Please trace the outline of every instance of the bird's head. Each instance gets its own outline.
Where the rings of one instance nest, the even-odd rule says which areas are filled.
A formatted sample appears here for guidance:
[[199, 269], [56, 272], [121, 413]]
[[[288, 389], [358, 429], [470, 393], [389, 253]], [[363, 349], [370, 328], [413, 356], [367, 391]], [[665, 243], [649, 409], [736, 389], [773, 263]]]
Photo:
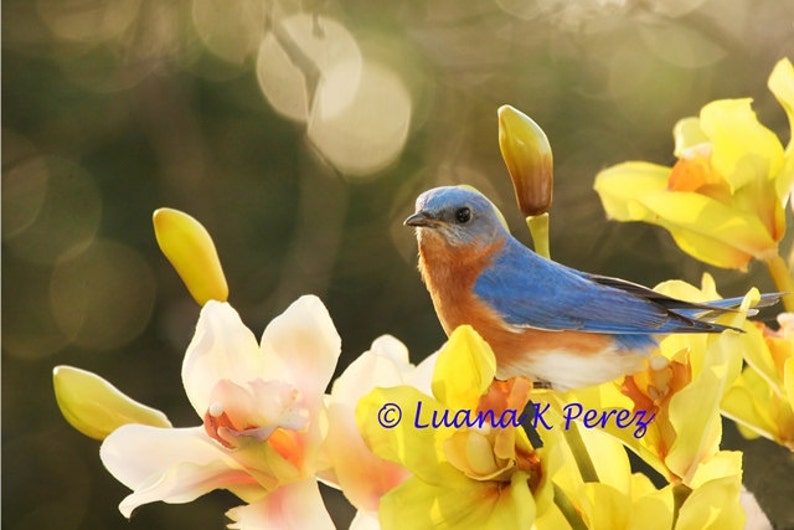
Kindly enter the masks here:
[[464, 247], [470, 245], [489, 245], [504, 237], [507, 232], [507, 226], [503, 216], [488, 198], [470, 186], [447, 186], [430, 189], [421, 194], [416, 200], [416, 211], [404, 221], [404, 225], [416, 227], [420, 241], [424, 232], [429, 231], [441, 237], [450, 245], [456, 247]]

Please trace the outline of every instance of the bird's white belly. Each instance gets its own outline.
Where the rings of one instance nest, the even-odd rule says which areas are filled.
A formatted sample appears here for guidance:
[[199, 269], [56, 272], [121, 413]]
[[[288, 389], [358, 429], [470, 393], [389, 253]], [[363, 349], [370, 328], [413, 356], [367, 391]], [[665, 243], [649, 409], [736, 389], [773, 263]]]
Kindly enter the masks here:
[[520, 357], [510, 364], [498, 366], [496, 376], [502, 380], [517, 376], [526, 376], [551, 383], [553, 389], [563, 391], [599, 384], [617, 379], [625, 375], [635, 373], [643, 368], [642, 362], [648, 352], [619, 350], [615, 348], [609, 348], [593, 354], [582, 355], [563, 350], [536, 351], [531, 354]]

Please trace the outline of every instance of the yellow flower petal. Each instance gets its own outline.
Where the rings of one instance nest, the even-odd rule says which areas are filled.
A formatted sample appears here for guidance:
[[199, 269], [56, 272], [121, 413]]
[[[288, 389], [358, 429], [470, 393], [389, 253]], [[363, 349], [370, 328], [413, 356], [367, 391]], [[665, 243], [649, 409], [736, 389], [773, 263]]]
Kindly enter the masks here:
[[[748, 440], [753, 440], [762, 437], [760, 433], [748, 427], [741, 423], [736, 423], [737, 429], [742, 437]], [[734, 419], [729, 416], [724, 414], [727, 418]]]
[[89, 437], [102, 440], [120, 426], [131, 423], [167, 428], [171, 427], [171, 423], [163, 413], [140, 403], [128, 397], [107, 381], [93, 373], [69, 366], [57, 366], [53, 371], [53, 381], [55, 394], [58, 405], [65, 419], [77, 430]]
[[694, 475], [690, 485], [693, 489], [697, 489], [710, 481], [726, 477], [732, 477], [737, 476], [741, 477], [742, 473], [742, 451], [731, 451], [723, 450], [716, 453], [708, 459], [700, 463]]
[[610, 218], [620, 221], [642, 221], [647, 215], [641, 205], [636, 202], [635, 198], [647, 192], [664, 191], [667, 187], [670, 168], [646, 162], [625, 162], [608, 168], [599, 172], [595, 179], [594, 188], [599, 195], [606, 213]]
[[[678, 121], [674, 127], [673, 132], [675, 143], [674, 155], [678, 158], [688, 158], [692, 153], [705, 144], [708, 144], [710, 141], [701, 128], [699, 118], [695, 117], [687, 117]], [[710, 152], [710, 145], [708, 149]]]
[[626, 528], [628, 524], [630, 505], [627, 496], [613, 487], [602, 483], [586, 483], [580, 488], [579, 503], [582, 507], [582, 516], [588, 528], [597, 529], [611, 529]]
[[356, 421], [364, 439], [372, 452], [379, 457], [399, 464], [408, 469], [424, 481], [433, 484], [442, 484], [451, 476], [461, 473], [447, 463], [443, 451], [442, 444], [454, 431], [451, 427], [433, 426], [433, 418], [441, 418], [447, 407], [408, 385], [389, 388], [376, 388], [360, 400], [356, 408]]
[[745, 339], [742, 354], [750, 366], [763, 378], [771, 385], [777, 388], [782, 388], [782, 383], [781, 374], [779, 374], [767, 342], [764, 339], [762, 331], [754, 326], [750, 326], [745, 331]]
[[471, 326], [465, 325], [455, 329], [439, 353], [432, 382], [433, 394], [439, 401], [454, 411], [461, 409], [476, 410], [480, 396], [484, 395], [494, 378], [496, 370], [495, 357], [490, 347]]
[[771, 440], [778, 440], [777, 429], [771, 413], [771, 391], [767, 382], [751, 367], [747, 367], [724, 396], [720, 406], [724, 415], [741, 425]]
[[787, 149], [791, 149], [794, 144], [794, 67], [788, 58], [783, 58], [776, 64], [768, 80], [768, 87], [785, 111], [789, 121], [791, 132]]
[[506, 463], [502, 468], [498, 467], [491, 442], [482, 434], [475, 430], [469, 430], [455, 432], [444, 444], [445, 454], [450, 463], [469, 477], [478, 480], [492, 479], [507, 468], [512, 466], [512, 463]]
[[599, 480], [602, 484], [610, 486], [623, 494], [629, 494], [632, 474], [629, 460], [623, 446], [616, 438], [603, 432], [600, 427], [589, 429], [580, 424], [579, 428], [582, 438], [595, 467]]
[[654, 290], [669, 296], [682, 300], [698, 303], [702, 303], [715, 300], [722, 298], [717, 291], [715, 282], [712, 276], [708, 273], [704, 273], [701, 280], [701, 287], [699, 288], [681, 280], [669, 280], [661, 283], [655, 286]]
[[642, 215], [631, 220], [640, 220], [664, 227], [669, 231], [680, 248], [694, 257], [709, 264], [729, 268], [744, 268], [751, 258], [764, 259], [777, 252], [777, 245], [757, 216], [727, 206], [707, 196], [689, 192], [658, 192], [642, 194], [634, 200], [644, 208], [637, 211]]
[[794, 356], [786, 360], [784, 364], [783, 376], [786, 398], [790, 405], [794, 408]]
[[156, 238], [161, 250], [176, 270], [195, 300], [202, 306], [209, 300], [227, 301], [228, 296], [228, 288], [214, 243], [206, 229], [194, 218], [180, 211], [167, 208], [160, 208], [153, 213], [153, 220]]
[[746, 515], [739, 502], [739, 496], [741, 488], [741, 475], [734, 475], [710, 481], [693, 491], [681, 507], [676, 525], [676, 530], [740, 530], [744, 528]]
[[733, 191], [752, 182], [768, 179], [779, 171], [783, 164], [783, 147], [775, 134], [760, 123], [751, 107], [751, 98], [720, 100], [709, 103], [700, 110], [700, 126], [712, 143], [712, 165], [730, 184]]
[[439, 486], [426, 484], [415, 478], [410, 479], [385, 495], [380, 502], [380, 520], [384, 530], [411, 528], [442, 530], [500, 530], [506, 528], [526, 528], [535, 520], [536, 506], [527, 484], [529, 477], [525, 472], [515, 472], [510, 483], [472, 481], [459, 474], [461, 478]]
[[718, 200], [727, 193], [727, 183], [719, 173], [715, 171], [708, 158], [701, 156], [696, 156], [690, 159], [681, 159], [672, 168], [668, 182], [668, 190], [685, 192], [698, 191]]
[[[670, 399], [668, 412], [670, 421], [677, 435], [664, 461], [669, 469], [689, 485], [699, 463], [710, 458], [718, 451], [722, 432], [719, 406], [727, 387], [736, 379], [741, 369], [741, 358], [735, 354], [738, 344], [737, 334], [724, 333], [711, 343], [702, 369], [689, 384], [680, 390]], [[694, 409], [691, 403], [699, 403]]]
[[511, 178], [520, 210], [525, 217], [540, 215], [548, 211], [552, 203], [553, 180], [553, 158], [550, 144], [542, 128], [528, 116], [509, 105], [503, 105], [498, 110], [499, 133], [498, 138], [500, 149]]
[[626, 530], [667, 530], [672, 527], [673, 513], [673, 506], [672, 485], [658, 491], [648, 477], [639, 473], [633, 473], [632, 478], [630, 513], [630, 522]]
[[768, 81], [768, 86], [786, 112], [790, 128], [789, 142], [785, 150], [786, 158], [784, 167], [777, 176], [775, 184], [777, 196], [782, 199], [787, 196], [794, 181], [794, 67], [788, 58], [781, 60], [776, 64]]

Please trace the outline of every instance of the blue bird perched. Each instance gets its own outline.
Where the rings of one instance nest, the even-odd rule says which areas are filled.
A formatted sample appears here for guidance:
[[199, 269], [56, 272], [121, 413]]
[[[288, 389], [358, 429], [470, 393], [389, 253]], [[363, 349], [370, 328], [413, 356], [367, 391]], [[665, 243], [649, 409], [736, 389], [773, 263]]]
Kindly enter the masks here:
[[[418, 196], [415, 213], [405, 220], [405, 225], [415, 227], [419, 250], [419, 268], [443, 328], [448, 335], [459, 325], [469, 324], [489, 343], [497, 358], [497, 378], [504, 379], [520, 375], [548, 383], [553, 389], [564, 390], [602, 383], [640, 370], [643, 359], [656, 347], [659, 336], [674, 333], [718, 333], [732, 328], [708, 320], [733, 309], [741, 303], [741, 298], [722, 299], [702, 304], [690, 303], [661, 294], [641, 285], [615, 278], [584, 273], [544, 258], [523, 245], [510, 234], [496, 207], [482, 194], [466, 186], [446, 186], [429, 190]], [[771, 305], [778, 301], [780, 294], [764, 294], [757, 306]]]

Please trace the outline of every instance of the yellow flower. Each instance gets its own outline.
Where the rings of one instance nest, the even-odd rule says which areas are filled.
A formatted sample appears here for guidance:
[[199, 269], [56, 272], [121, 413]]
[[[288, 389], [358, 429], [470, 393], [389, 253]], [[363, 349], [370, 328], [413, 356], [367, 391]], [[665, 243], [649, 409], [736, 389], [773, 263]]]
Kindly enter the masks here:
[[[585, 527], [595, 529], [601, 528], [618, 529], [634, 528], [653, 529], [670, 529], [673, 517], [673, 498], [669, 490], [657, 490], [648, 478], [640, 474], [632, 474], [626, 450], [618, 440], [598, 429], [579, 429], [583, 443], [591, 457], [594, 469], [599, 478], [599, 482], [587, 482], [583, 480], [575, 463], [574, 457], [566, 444], [559, 444], [562, 461], [550, 479], [558, 490], [556, 496], [563, 492], [581, 518]], [[536, 522], [537, 530], [552, 530], [569, 527], [558, 508], [559, 498]], [[558, 436], [562, 434], [555, 424], [555, 429], [542, 434]]]
[[122, 425], [133, 423], [165, 428], [171, 427], [171, 423], [162, 412], [139, 403], [128, 397], [107, 381], [91, 372], [68, 366], [58, 366], [53, 371], [53, 381], [56, 400], [63, 416], [73, 427], [85, 435], [103, 441], [109, 434]]
[[[454, 331], [438, 355], [432, 382], [432, 397], [408, 386], [375, 389], [360, 401], [356, 413], [357, 423], [367, 444], [376, 455], [402, 465], [414, 475], [381, 498], [379, 512], [382, 528], [449, 528], [462, 529], [531, 528], [535, 518], [552, 502], [544, 456], [549, 449], [534, 450], [524, 430], [516, 426], [529, 397], [531, 382], [520, 377], [506, 382], [494, 382], [495, 358], [490, 348], [470, 326], [462, 326]], [[397, 409], [402, 412], [402, 420], [393, 425]], [[382, 414], [386, 407], [392, 407], [392, 415]]]
[[519, 208], [525, 218], [533, 239], [536, 253], [550, 258], [549, 241], [549, 211], [552, 202], [553, 188], [553, 155], [547, 136], [539, 125], [527, 115], [509, 105], [503, 105], [498, 110], [498, 138], [500, 150], [510, 175]]
[[553, 187], [553, 157], [549, 142], [544, 132], [537, 123], [528, 116], [508, 104], [498, 108], [499, 133], [498, 137], [500, 149], [511, 178], [519, 208], [525, 217], [539, 215], [547, 212], [551, 206]]
[[[740, 373], [742, 361], [738, 353], [748, 348], [749, 335], [727, 330], [721, 334], [672, 334], [660, 342], [659, 351], [650, 357], [646, 369], [626, 377], [620, 387], [612, 383], [566, 393], [558, 397], [564, 403], [578, 402], [589, 408], [605, 411], [628, 408], [634, 414], [642, 414], [648, 428], [640, 430], [620, 428], [616, 423], [609, 422], [602, 430], [633, 451], [667, 480], [669, 486], [657, 491], [642, 478], [604, 467], [601, 462], [620, 462], [609, 443], [594, 437], [594, 430], [581, 430], [582, 436], [597, 471], [599, 483], [581, 483], [568, 466], [550, 478], [562, 487], [590, 528], [670, 528], [671, 521], [676, 520], [676, 530], [707, 528], [743, 528], [745, 516], [739, 502], [743, 466], [740, 452], [720, 450], [721, 431], [720, 403], [728, 388]], [[656, 290], [670, 296], [695, 302], [719, 299], [712, 277], [705, 275], [700, 289], [680, 281], [669, 281], [657, 286]], [[745, 298], [739, 311], [720, 316], [719, 323], [749, 330], [754, 326], [745, 322], [746, 309], [757, 299], [758, 291], [752, 290]]]
[[[597, 175], [594, 186], [608, 215], [618, 221], [642, 221], [665, 227], [683, 251], [704, 262], [726, 268], [744, 269], [752, 258], [768, 262], [777, 256], [777, 245], [785, 233], [785, 204], [794, 176], [794, 148], [791, 140], [785, 150], [776, 135], [760, 123], [751, 108], [751, 99], [715, 100], [702, 108], [699, 117], [684, 118], [674, 128], [676, 164], [672, 168], [645, 162], [627, 162], [605, 169]], [[777, 64], [770, 76], [768, 86], [785, 110], [794, 130], [794, 68], [787, 58]]]
[[174, 267], [195, 300], [202, 306], [209, 300], [225, 302], [228, 296], [228, 287], [214, 243], [206, 229], [197, 220], [181, 211], [168, 208], [160, 208], [153, 213], [153, 221], [156, 239], [163, 253]]
[[[726, 529], [739, 530], [744, 527], [745, 515], [739, 501], [741, 486], [741, 453], [721, 451], [705, 465], [700, 465], [689, 487], [673, 484], [657, 489], [648, 477], [640, 473], [632, 473], [627, 455], [621, 443], [614, 437], [597, 429], [581, 430], [583, 442], [591, 455], [599, 482], [583, 482], [570, 454], [563, 444], [563, 463], [550, 479], [566, 495], [587, 528], [597, 529], [606, 528], [616, 530], [683, 530]], [[537, 530], [552, 530], [569, 527], [555, 504], [536, 521]]]
[[[629, 408], [636, 414], [642, 413], [647, 424], [646, 430], [622, 429], [612, 422], [606, 424], [605, 430], [623, 442], [669, 481], [691, 486], [700, 466], [719, 454], [721, 435], [720, 401], [730, 385], [740, 372], [742, 361], [738, 353], [748, 348], [748, 335], [730, 330], [719, 334], [673, 334], [661, 340], [658, 352], [650, 356], [645, 369], [624, 378], [618, 394], [614, 383], [564, 394], [563, 401], [579, 401], [589, 407], [602, 410]], [[670, 296], [694, 302], [704, 302], [719, 298], [712, 278], [705, 274], [701, 289], [680, 281], [669, 281], [657, 286], [656, 290]], [[717, 322], [739, 328], [752, 329], [752, 324], [745, 324], [746, 309], [757, 299], [758, 293], [754, 288], [745, 298], [739, 311], [722, 315]]]
[[748, 365], [726, 395], [722, 403], [723, 413], [738, 423], [741, 432], [748, 437], [762, 436], [794, 450], [794, 313], [784, 313], [777, 317], [781, 328], [776, 332], [761, 324], [757, 324], [754, 328], [748, 329], [748, 340], [752, 342], [744, 352]]
[[[691, 487], [701, 466], [720, 454], [719, 445], [723, 433], [719, 408], [723, 396], [741, 369], [741, 359], [738, 353], [747, 347], [747, 335], [733, 331], [726, 331], [717, 335], [672, 335], [661, 341], [659, 354], [650, 359], [647, 370], [625, 378], [622, 391], [633, 400], [636, 409], [652, 411], [657, 415], [644, 438], [631, 440], [624, 438], [628, 445], [672, 482], [680, 482]], [[704, 274], [703, 287], [700, 291], [681, 281], [665, 282], [656, 289], [667, 295], [695, 302], [702, 302], [718, 298], [711, 277]], [[745, 324], [746, 311], [759, 295], [754, 288], [745, 298], [739, 311], [721, 316], [717, 322], [740, 328], [750, 326]]]

